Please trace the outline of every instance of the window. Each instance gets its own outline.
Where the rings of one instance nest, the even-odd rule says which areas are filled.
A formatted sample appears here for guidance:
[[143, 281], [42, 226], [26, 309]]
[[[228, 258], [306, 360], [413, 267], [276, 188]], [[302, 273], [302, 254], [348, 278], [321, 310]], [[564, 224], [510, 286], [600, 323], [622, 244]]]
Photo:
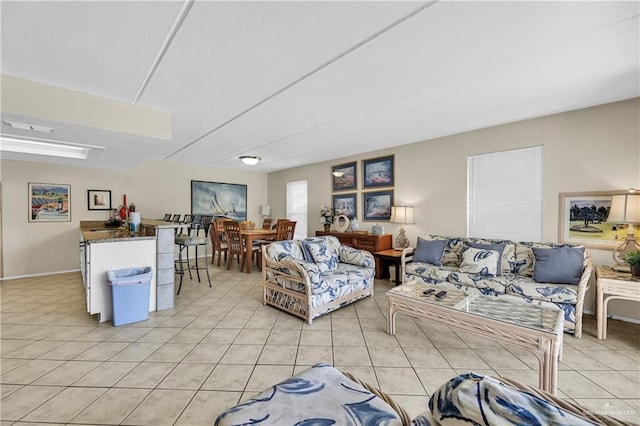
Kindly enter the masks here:
[[307, 198], [307, 180], [287, 182], [286, 198], [287, 196], [286, 213], [287, 218], [297, 222], [295, 229], [294, 239], [302, 239], [307, 237], [307, 213], [308, 209]]
[[467, 208], [468, 236], [523, 241], [541, 241], [542, 234], [542, 146], [472, 156], [468, 156], [468, 203]]

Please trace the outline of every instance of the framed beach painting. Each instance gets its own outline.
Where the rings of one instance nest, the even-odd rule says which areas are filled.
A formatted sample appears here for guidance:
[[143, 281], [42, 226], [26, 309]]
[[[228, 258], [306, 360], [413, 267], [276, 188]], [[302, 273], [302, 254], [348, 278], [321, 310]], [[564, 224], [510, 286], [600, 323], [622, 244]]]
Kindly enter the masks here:
[[29, 222], [71, 222], [70, 185], [64, 184], [56, 184], [28, 183], [29, 203], [30, 207], [29, 216]]
[[[562, 243], [582, 244], [586, 247], [600, 249], [607, 249], [612, 250], [624, 242], [627, 232], [627, 224], [609, 222], [608, 217], [611, 206], [611, 195], [623, 194], [627, 191], [594, 191], [591, 192], [559, 193], [559, 226], [558, 241]], [[636, 237], [640, 240], [640, 229], [635, 229]]]
[[339, 215], [346, 215], [349, 219], [353, 219], [357, 217], [356, 202], [356, 193], [348, 194], [333, 195], [333, 207], [334, 207], [336, 216]]
[[357, 189], [357, 183], [356, 162], [351, 162], [332, 167], [332, 189], [334, 192], [338, 191], [353, 190]]
[[217, 217], [227, 217], [237, 221], [245, 221], [247, 217], [247, 185], [191, 180], [191, 215], [213, 215]]
[[387, 191], [365, 192], [362, 194], [363, 198], [363, 221], [389, 221], [391, 214], [391, 207], [393, 204], [393, 190]]
[[88, 190], [88, 210], [111, 210], [111, 190]]
[[363, 160], [363, 188], [373, 188], [394, 186], [394, 155], [376, 158], [367, 160]]

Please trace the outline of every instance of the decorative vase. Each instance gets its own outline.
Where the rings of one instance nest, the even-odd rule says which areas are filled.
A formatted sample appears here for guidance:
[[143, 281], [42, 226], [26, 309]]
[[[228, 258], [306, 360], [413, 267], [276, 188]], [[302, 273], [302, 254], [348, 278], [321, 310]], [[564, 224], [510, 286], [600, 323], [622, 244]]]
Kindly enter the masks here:
[[324, 225], [324, 231], [327, 232], [330, 230], [330, 225], [331, 224], [327, 223], [322, 224]]

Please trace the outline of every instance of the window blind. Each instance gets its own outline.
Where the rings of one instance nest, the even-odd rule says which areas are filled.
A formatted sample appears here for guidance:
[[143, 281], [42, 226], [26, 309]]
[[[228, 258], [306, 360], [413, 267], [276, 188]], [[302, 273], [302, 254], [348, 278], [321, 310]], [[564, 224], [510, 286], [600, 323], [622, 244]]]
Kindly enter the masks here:
[[287, 204], [286, 205], [287, 218], [297, 222], [295, 228], [294, 239], [302, 239], [307, 237], [307, 215], [308, 211], [307, 188], [307, 183], [306, 179], [301, 181], [297, 181], [287, 182], [286, 193]]
[[542, 145], [528, 148], [468, 156], [468, 202], [467, 207], [468, 237], [504, 239], [520, 241], [541, 241], [542, 235]]

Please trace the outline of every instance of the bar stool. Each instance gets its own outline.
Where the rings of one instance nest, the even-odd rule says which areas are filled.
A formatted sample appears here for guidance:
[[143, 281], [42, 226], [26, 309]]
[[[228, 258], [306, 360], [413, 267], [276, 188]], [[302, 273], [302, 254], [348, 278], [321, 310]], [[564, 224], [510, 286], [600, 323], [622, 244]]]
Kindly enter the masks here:
[[[204, 268], [206, 271], [209, 287], [212, 287], [208, 267], [207, 254], [208, 256], [207, 244], [208, 236], [211, 224], [211, 216], [194, 215], [193, 220], [187, 234], [177, 236], [175, 242], [179, 247], [178, 258], [176, 262], [176, 273], [180, 275], [180, 283], [176, 294], [179, 295], [185, 271], [184, 267], [183, 252], [186, 252], [187, 262], [187, 269], [189, 273], [190, 279], [192, 279], [191, 269], [195, 269], [199, 283], [201, 280], [199, 270]], [[198, 252], [198, 247], [204, 246], [205, 253], [204, 254], [204, 267], [199, 267]], [[188, 247], [195, 247], [195, 266], [191, 267], [189, 260], [188, 251]]]

